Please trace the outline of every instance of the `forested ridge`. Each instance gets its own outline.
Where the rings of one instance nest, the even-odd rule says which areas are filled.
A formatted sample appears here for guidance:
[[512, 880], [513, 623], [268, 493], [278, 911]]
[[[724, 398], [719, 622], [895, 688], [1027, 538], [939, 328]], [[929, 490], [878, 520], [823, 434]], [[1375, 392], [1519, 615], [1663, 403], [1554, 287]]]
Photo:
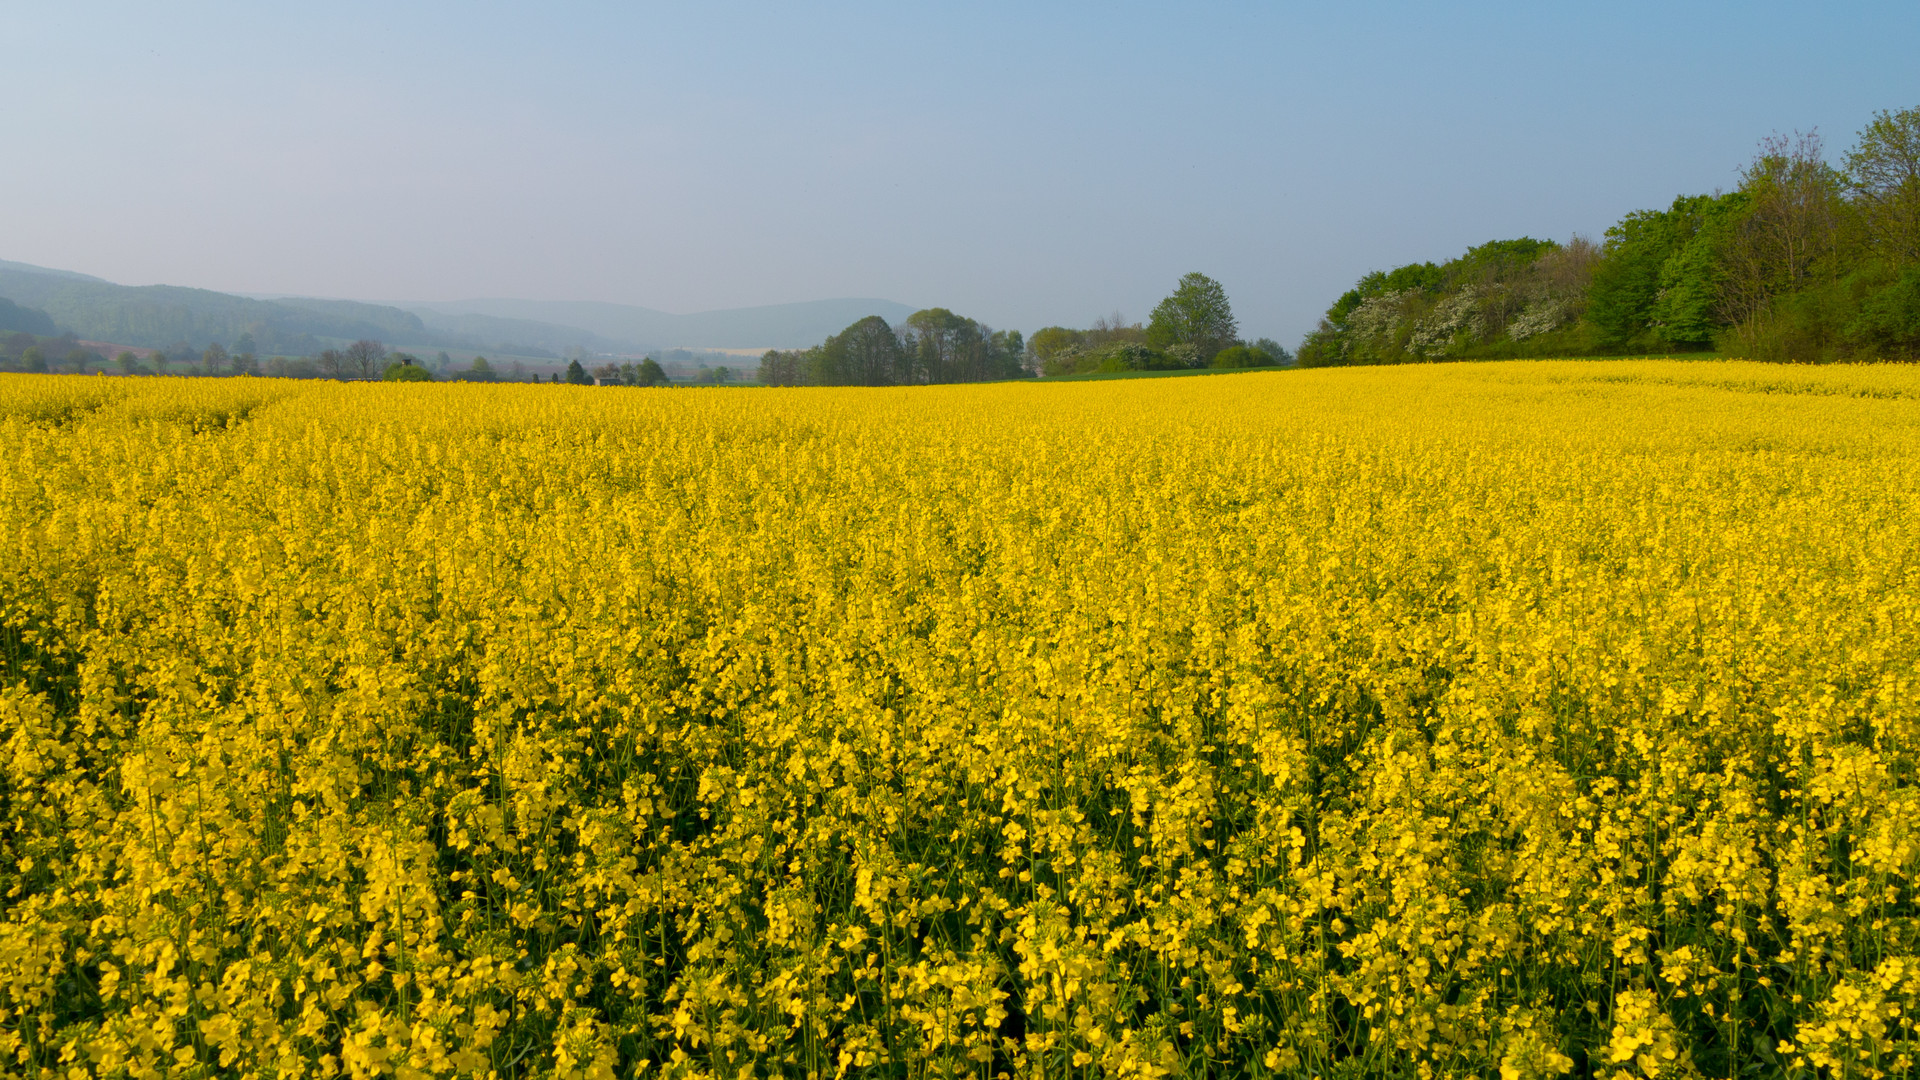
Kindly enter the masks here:
[[1599, 244], [1577, 236], [1565, 244], [1528, 238], [1488, 242], [1444, 263], [1421, 262], [1369, 274], [1337, 299], [1298, 351], [1301, 366], [1395, 363], [1450, 359], [1712, 352], [1759, 360], [1806, 362], [1920, 359], [1920, 108], [1878, 113], [1836, 167], [1828, 162], [1818, 134], [1771, 137], [1763, 141], [1734, 191], [1678, 196], [1669, 207], [1634, 211], [1608, 229]]
[[0, 292], [24, 308], [39, 310], [61, 326], [85, 338], [139, 347], [169, 347], [177, 343], [192, 343], [196, 348], [215, 341], [229, 346], [245, 334], [266, 354], [303, 355], [319, 351], [322, 339], [395, 338], [424, 341], [429, 335], [417, 316], [388, 306], [340, 301], [261, 300], [202, 289], [173, 286], [127, 286], [73, 276], [0, 268]]

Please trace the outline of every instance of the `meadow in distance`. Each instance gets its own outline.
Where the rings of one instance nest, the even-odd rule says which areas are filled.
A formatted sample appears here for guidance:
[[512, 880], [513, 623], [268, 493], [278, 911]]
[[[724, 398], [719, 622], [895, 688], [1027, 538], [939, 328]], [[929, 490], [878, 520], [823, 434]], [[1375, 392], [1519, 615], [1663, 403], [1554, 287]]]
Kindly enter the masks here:
[[677, 1077], [1901, 1077], [1914, 1071], [1920, 928], [1915, 906], [1920, 706], [1920, 373], [1911, 368], [1618, 361], [1369, 367], [1083, 384], [675, 391], [10, 375], [0, 386], [0, 1061], [26, 1076]]

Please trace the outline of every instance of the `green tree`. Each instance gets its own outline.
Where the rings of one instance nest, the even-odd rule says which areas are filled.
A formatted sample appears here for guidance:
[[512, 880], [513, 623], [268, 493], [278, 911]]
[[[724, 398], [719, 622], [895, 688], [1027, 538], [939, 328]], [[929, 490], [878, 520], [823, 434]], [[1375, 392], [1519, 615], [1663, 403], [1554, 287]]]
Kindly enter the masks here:
[[822, 346], [819, 368], [833, 377], [824, 384], [881, 386], [896, 383], [904, 372], [906, 359], [899, 337], [885, 319], [879, 316], [868, 316], [851, 324], [840, 333], [832, 336]]
[[1846, 338], [1857, 354], [1867, 358], [1912, 360], [1920, 357], [1920, 265], [1908, 265], [1893, 281], [1869, 294], [1844, 330]]
[[1084, 345], [1086, 341], [1086, 332], [1051, 325], [1035, 332], [1028, 342], [1028, 348], [1035, 364], [1043, 369], [1059, 355]]
[[1742, 175], [1741, 194], [1747, 197], [1747, 207], [1731, 227], [1718, 252], [1719, 303], [1716, 310], [1724, 322], [1733, 326], [1744, 347], [1754, 348], [1777, 298], [1821, 282], [1835, 282], [1841, 274], [1841, 260], [1836, 258], [1845, 214], [1843, 177], [1825, 163], [1817, 134], [1768, 137]]
[[761, 357], [757, 380], [764, 386], [795, 386], [811, 384], [811, 361], [807, 350], [778, 350], [767, 350]]
[[1859, 135], [1857, 146], [1847, 154], [1846, 166], [1850, 184], [1865, 220], [1872, 246], [1882, 256], [1901, 263], [1920, 261], [1920, 107], [1893, 112], [1881, 110]]
[[1213, 368], [1226, 369], [1237, 369], [1275, 366], [1278, 362], [1276, 357], [1266, 351], [1242, 344], [1231, 346], [1216, 353], [1208, 365]]
[[132, 375], [139, 374], [141, 370], [137, 357], [130, 351], [123, 350], [114, 359], [124, 375]]
[[[1678, 196], [1667, 210], [1634, 210], [1608, 229], [1586, 293], [1586, 316], [1606, 348], [1621, 348], [1639, 344], [1699, 342], [1707, 339], [1692, 336], [1699, 316], [1714, 321], [1711, 311], [1718, 298], [1716, 245], [1725, 242], [1720, 232], [1676, 262], [1710, 216], [1722, 216], [1732, 207], [1711, 196]], [[1666, 290], [1679, 284], [1690, 292], [1687, 298], [1673, 298], [1662, 312], [1654, 309]], [[1676, 321], [1687, 328], [1661, 333], [1662, 323]]]
[[990, 331], [987, 337], [988, 365], [992, 372], [988, 378], [1016, 379], [1033, 375], [1027, 364], [1025, 342], [1019, 330]]
[[980, 327], [972, 320], [958, 315], [945, 308], [931, 308], [915, 312], [906, 319], [907, 354], [911, 362], [898, 381], [936, 383], [973, 381], [968, 377], [969, 361], [980, 343]]
[[1147, 345], [1169, 352], [1177, 350], [1190, 353], [1192, 366], [1204, 366], [1218, 353], [1237, 342], [1237, 326], [1224, 290], [1217, 281], [1195, 271], [1182, 277], [1174, 292], [1154, 308], [1147, 329]]
[[666, 383], [669, 379], [659, 363], [651, 357], [646, 357], [637, 367], [636, 372], [638, 384], [644, 386], [654, 386]]
[[212, 342], [201, 353], [202, 374], [207, 376], [226, 375], [230, 362], [230, 356], [225, 346], [218, 342]]
[[1273, 364], [1279, 366], [1288, 366], [1294, 364], [1294, 357], [1292, 353], [1274, 340], [1263, 336], [1252, 344], [1254, 349], [1265, 354], [1272, 359]]
[[1025, 342], [1017, 332], [997, 332], [984, 325], [942, 307], [918, 311], [907, 319], [903, 329], [903, 351], [909, 365], [895, 381], [940, 383], [971, 382], [1017, 378], [1025, 376]]
[[1560, 245], [1554, 241], [1523, 237], [1512, 240], [1495, 240], [1471, 248], [1459, 258], [1448, 262], [1440, 268], [1443, 287], [1457, 287], [1463, 284], [1484, 284], [1508, 280], [1523, 273], [1541, 257], [1559, 249]]
[[592, 380], [578, 358], [570, 360], [565, 370], [565, 381], [571, 385], [590, 385]]
[[48, 366], [43, 351], [36, 345], [25, 348], [21, 355], [21, 362], [25, 371], [32, 373], [44, 373], [48, 371]]
[[1316, 327], [1303, 340], [1296, 354], [1296, 365], [1303, 368], [1335, 366], [1346, 363], [1347, 358], [1343, 331], [1324, 317]]
[[1145, 345], [1123, 341], [1117, 341], [1084, 351], [1077, 355], [1073, 371], [1080, 373], [1092, 371], [1105, 372], [1176, 370], [1189, 366], [1178, 358]]
[[493, 382], [496, 378], [496, 373], [491, 365], [484, 356], [476, 356], [464, 376], [465, 381], [486, 382]]
[[1406, 292], [1437, 293], [1443, 288], [1446, 276], [1441, 267], [1429, 261], [1402, 266], [1390, 271], [1374, 271], [1362, 277], [1353, 288], [1342, 294], [1328, 310], [1324, 318], [1331, 329], [1337, 332], [1346, 330], [1349, 315], [1368, 299]]
[[1724, 262], [1726, 251], [1749, 205], [1747, 195], [1737, 192], [1720, 196], [1700, 196], [1686, 200], [1687, 218], [1679, 224], [1688, 237], [1672, 250], [1657, 272], [1657, 292], [1645, 315], [1645, 324], [1659, 344], [1684, 348], [1709, 347], [1727, 320], [1724, 316], [1726, 281]]
[[383, 371], [382, 380], [390, 382], [421, 382], [432, 381], [432, 375], [425, 366], [417, 363], [414, 357], [406, 354], [396, 354], [394, 358]]

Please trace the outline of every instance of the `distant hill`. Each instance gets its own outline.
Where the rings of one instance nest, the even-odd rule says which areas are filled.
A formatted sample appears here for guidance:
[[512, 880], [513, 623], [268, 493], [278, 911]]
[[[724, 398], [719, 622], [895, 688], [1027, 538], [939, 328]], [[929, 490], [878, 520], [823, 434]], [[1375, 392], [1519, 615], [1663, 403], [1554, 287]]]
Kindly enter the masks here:
[[540, 323], [581, 328], [609, 341], [647, 348], [794, 348], [816, 344], [861, 318], [877, 314], [896, 325], [917, 309], [894, 301], [875, 299], [837, 299], [713, 311], [680, 315], [642, 307], [599, 302], [481, 299], [464, 301], [398, 304], [432, 324], [434, 316], [481, 316], [496, 319], [536, 321]]
[[46, 312], [62, 328], [85, 338], [127, 345], [164, 348], [182, 341], [196, 348], [215, 341], [231, 345], [244, 334], [251, 335], [259, 352], [299, 354], [315, 352], [325, 339], [349, 341], [366, 336], [386, 340], [430, 337], [417, 316], [394, 308], [337, 302], [294, 303], [253, 299], [208, 290], [170, 286], [124, 286], [77, 274], [11, 263], [0, 265], [0, 297]]
[[309, 354], [327, 346], [370, 337], [409, 350], [438, 348], [526, 356], [559, 356], [576, 347], [597, 353], [632, 353], [667, 348], [720, 349], [794, 348], [816, 344], [866, 315], [879, 315], [897, 324], [915, 309], [889, 300], [838, 299], [677, 315], [641, 307], [607, 303], [497, 299], [397, 304], [265, 295], [245, 296], [174, 286], [124, 286], [87, 275], [0, 260], [0, 300], [46, 313], [59, 328], [83, 338], [133, 346], [164, 348], [183, 342], [196, 349], [215, 341], [230, 346], [246, 333], [261, 353]]
[[16, 333], [21, 332], [52, 337], [57, 331], [54, 321], [48, 314], [37, 309], [21, 306], [0, 296], [0, 332]]
[[46, 268], [7, 260], [0, 260], [0, 271], [16, 271], [65, 278], [73, 280], [105, 283], [103, 279], [69, 271]]

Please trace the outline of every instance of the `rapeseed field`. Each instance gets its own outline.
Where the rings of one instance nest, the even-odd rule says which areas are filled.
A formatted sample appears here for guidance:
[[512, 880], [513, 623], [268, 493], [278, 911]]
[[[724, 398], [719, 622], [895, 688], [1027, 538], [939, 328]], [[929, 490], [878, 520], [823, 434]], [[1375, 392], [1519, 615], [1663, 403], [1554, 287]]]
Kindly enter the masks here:
[[10, 1074], [46, 1077], [1491, 1077], [1912, 1076], [1920, 1005], [1920, 372], [1624, 361], [1352, 369], [1126, 383], [830, 390], [645, 390], [4, 376], [0, 388], [0, 1054]]

